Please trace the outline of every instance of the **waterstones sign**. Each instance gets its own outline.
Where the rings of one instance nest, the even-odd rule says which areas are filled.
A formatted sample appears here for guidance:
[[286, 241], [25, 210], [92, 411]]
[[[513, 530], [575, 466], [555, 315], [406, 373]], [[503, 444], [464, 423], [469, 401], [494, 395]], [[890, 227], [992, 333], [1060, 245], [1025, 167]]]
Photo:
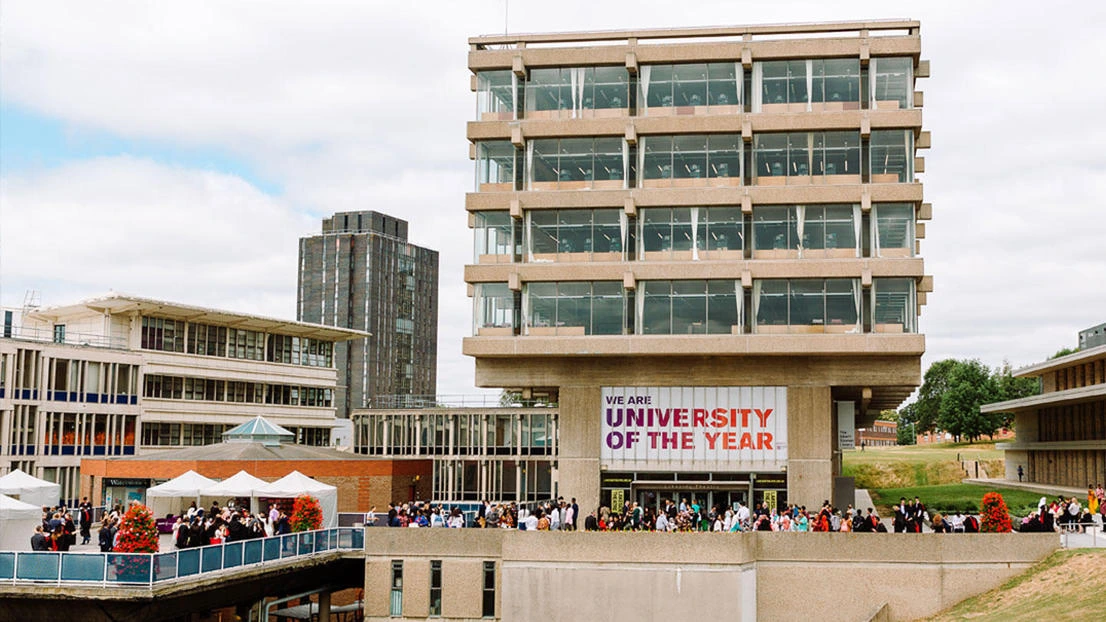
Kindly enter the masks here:
[[631, 465], [640, 468], [673, 466], [689, 468], [706, 467], [758, 468], [784, 466], [787, 460], [787, 411], [785, 387], [603, 387], [602, 392], [601, 461], [609, 465]]

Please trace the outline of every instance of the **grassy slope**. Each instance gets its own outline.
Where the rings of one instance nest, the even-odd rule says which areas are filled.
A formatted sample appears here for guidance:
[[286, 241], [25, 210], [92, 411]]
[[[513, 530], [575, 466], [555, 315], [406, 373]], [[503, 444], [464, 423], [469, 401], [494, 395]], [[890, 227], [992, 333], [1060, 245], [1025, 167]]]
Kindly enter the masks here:
[[1077, 549], [1057, 552], [1033, 568], [996, 589], [965, 601], [929, 620], [935, 622], [960, 620], [997, 621], [1026, 620], [1101, 620], [1106, 607], [1106, 572], [1101, 571], [1106, 564], [1106, 549]]
[[926, 506], [931, 516], [935, 512], [947, 513], [950, 509], [963, 511], [978, 512], [984, 492], [997, 491], [1002, 495], [1010, 512], [1017, 516], [1025, 516], [1036, 508], [1041, 494], [1020, 490], [989, 487], [971, 484], [946, 484], [944, 485], [873, 489], [870, 492], [877, 507], [886, 508], [898, 502], [901, 497], [912, 498], [917, 495]]

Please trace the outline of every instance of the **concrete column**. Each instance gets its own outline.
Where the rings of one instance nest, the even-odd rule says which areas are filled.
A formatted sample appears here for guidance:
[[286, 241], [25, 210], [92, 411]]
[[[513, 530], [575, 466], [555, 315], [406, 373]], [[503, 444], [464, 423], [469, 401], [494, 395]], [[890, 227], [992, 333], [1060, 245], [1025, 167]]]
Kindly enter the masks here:
[[601, 389], [597, 387], [561, 387], [559, 393], [559, 417], [558, 494], [568, 499], [575, 497], [581, 513], [577, 520], [581, 529], [587, 515], [599, 506], [599, 463], [601, 427], [600, 423]]
[[822, 501], [832, 498], [833, 474], [832, 462], [834, 442], [833, 429], [833, 412], [830, 386], [798, 387], [788, 387], [788, 442], [789, 446], [788, 475], [788, 502], [817, 510]]
[[321, 622], [329, 622], [331, 615], [330, 611], [331, 607], [331, 593], [325, 591], [319, 593], [318, 600], [318, 620]]

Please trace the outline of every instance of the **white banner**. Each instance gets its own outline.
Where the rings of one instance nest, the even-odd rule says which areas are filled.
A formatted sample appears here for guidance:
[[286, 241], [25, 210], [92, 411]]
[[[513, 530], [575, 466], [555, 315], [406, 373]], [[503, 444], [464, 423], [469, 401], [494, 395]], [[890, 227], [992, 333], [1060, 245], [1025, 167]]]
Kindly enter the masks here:
[[686, 470], [714, 468], [761, 470], [783, 468], [787, 461], [787, 420], [786, 387], [604, 387], [602, 391], [601, 460], [607, 469]]
[[838, 420], [838, 450], [855, 450], [855, 404], [852, 402], [840, 401], [835, 403]]

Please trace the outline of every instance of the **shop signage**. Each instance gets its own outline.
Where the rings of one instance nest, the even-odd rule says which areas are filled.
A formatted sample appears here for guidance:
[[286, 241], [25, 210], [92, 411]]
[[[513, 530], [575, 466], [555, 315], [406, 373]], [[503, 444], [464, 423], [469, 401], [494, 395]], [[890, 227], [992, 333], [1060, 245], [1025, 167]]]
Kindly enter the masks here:
[[755, 482], [758, 488], [765, 487], [786, 487], [786, 474], [757, 474]]
[[106, 486], [129, 487], [146, 487], [150, 484], [148, 479], [131, 479], [109, 478], [105, 478], [102, 483]]
[[785, 387], [603, 387], [601, 395], [601, 460], [609, 464], [652, 466], [666, 465], [691, 467], [723, 464], [737, 468], [746, 465], [752, 469], [769, 465], [784, 466], [787, 459], [787, 411]]

